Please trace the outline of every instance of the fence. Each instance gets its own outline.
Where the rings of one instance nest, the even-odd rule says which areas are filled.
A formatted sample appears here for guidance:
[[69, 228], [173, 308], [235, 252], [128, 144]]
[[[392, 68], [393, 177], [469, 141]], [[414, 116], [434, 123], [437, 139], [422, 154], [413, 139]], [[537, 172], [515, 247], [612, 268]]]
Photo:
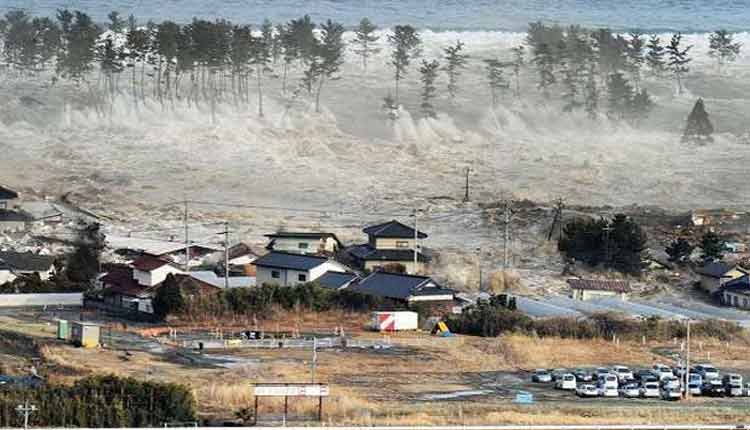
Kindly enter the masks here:
[[0, 294], [0, 308], [5, 307], [28, 307], [32, 306], [36, 307], [43, 306], [83, 306], [83, 293], [39, 293], [35, 294]]

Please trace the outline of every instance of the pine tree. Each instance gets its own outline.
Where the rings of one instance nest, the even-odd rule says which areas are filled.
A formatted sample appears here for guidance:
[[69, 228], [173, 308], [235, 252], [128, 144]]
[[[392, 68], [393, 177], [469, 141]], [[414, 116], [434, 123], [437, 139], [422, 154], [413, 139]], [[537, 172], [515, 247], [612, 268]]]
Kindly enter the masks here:
[[444, 53], [444, 64], [443, 69], [448, 76], [448, 91], [451, 99], [454, 101], [458, 90], [458, 79], [462, 70], [466, 68], [466, 64], [469, 57], [468, 55], [462, 53], [464, 45], [460, 40], [457, 40], [455, 45], [449, 46], [443, 49]]
[[654, 106], [654, 103], [645, 87], [639, 91], [635, 92], [632, 101], [631, 111], [631, 115], [635, 122], [644, 118], [648, 116]]
[[726, 243], [717, 233], [710, 231], [704, 234], [701, 238], [700, 246], [702, 250], [702, 257], [706, 262], [719, 261], [723, 258], [724, 253], [726, 250]]
[[683, 134], [682, 141], [685, 142], [699, 143], [712, 142], [713, 140], [712, 134], [714, 130], [713, 126], [705, 109], [703, 100], [699, 98], [696, 102], [691, 112], [688, 117], [686, 126]]
[[596, 78], [597, 75], [594, 64], [590, 65], [590, 66], [586, 76], [586, 83], [584, 89], [584, 109], [586, 112], [588, 117], [593, 120], [597, 119], [599, 112], [599, 91]]
[[539, 82], [537, 86], [541, 91], [545, 98], [549, 98], [550, 94], [549, 91], [551, 86], [557, 82], [554, 73], [554, 69], [556, 62], [552, 51], [549, 45], [544, 43], [537, 47], [534, 54], [533, 62], [537, 68], [539, 75]]
[[682, 49], [681, 45], [682, 33], [675, 33], [672, 37], [669, 44], [666, 48], [666, 51], [669, 57], [667, 65], [677, 81], [678, 87], [678, 93], [682, 95], [683, 89], [682, 80], [684, 75], [689, 71], [688, 65], [692, 60], [688, 54], [693, 45], [690, 45]]
[[579, 108], [583, 105], [579, 99], [579, 78], [577, 73], [576, 66], [566, 65], [564, 72], [564, 75], [562, 83], [564, 90], [562, 97], [563, 101], [563, 112], [571, 112]]
[[709, 56], [714, 57], [717, 61], [717, 66], [720, 74], [721, 73], [721, 69], [724, 64], [735, 61], [740, 52], [741, 47], [741, 43], [737, 42], [735, 43], [733, 39], [733, 34], [722, 29], [716, 31], [709, 36]]
[[525, 63], [525, 50], [524, 46], [520, 45], [510, 49], [513, 55], [513, 59], [512, 64], [515, 83], [514, 93], [517, 98], [520, 98], [520, 72]]
[[368, 59], [373, 55], [378, 53], [381, 49], [373, 45], [380, 39], [375, 33], [378, 28], [365, 17], [360, 22], [358, 26], [355, 30], [355, 38], [353, 42], [354, 47], [353, 51], [362, 58], [362, 65], [365, 73], [367, 70]]
[[422, 101], [420, 107], [425, 116], [433, 118], [437, 116], [432, 102], [436, 94], [435, 82], [440, 65], [438, 61], [434, 60], [430, 62], [426, 60], [422, 60], [422, 64], [419, 70], [421, 75], [420, 78], [423, 85], [421, 96]]
[[661, 39], [656, 35], [651, 35], [646, 46], [647, 52], [645, 60], [653, 75], [660, 76], [664, 72], [665, 66], [665, 61], [664, 57], [666, 53], [664, 48], [661, 44]]
[[628, 42], [626, 53], [627, 57], [627, 65], [636, 91], [640, 91], [641, 69], [645, 60], [643, 53], [644, 47], [644, 41], [641, 33], [635, 32], [630, 33], [630, 38]]
[[251, 34], [249, 38], [249, 45], [250, 63], [255, 66], [255, 70], [258, 96], [258, 113], [259, 117], [264, 117], [263, 102], [262, 79], [266, 71], [269, 70], [269, 64], [271, 60], [270, 46], [267, 43], [267, 39], [262, 35], [258, 36], [254, 36]]
[[669, 261], [677, 263], [684, 263], [693, 251], [694, 246], [689, 243], [685, 238], [679, 238], [681, 239], [674, 240], [667, 246], [665, 250], [669, 257]]
[[317, 74], [316, 106], [316, 112], [320, 112], [320, 97], [323, 85], [325, 81], [332, 78], [339, 70], [344, 61], [345, 44], [343, 40], [344, 28], [342, 24], [329, 20], [321, 26], [321, 40], [318, 51], [319, 63], [316, 70]]
[[396, 25], [392, 34], [388, 36], [388, 41], [393, 50], [391, 56], [391, 64], [394, 68], [395, 90], [394, 100], [397, 106], [399, 103], [399, 82], [407, 73], [407, 69], [412, 58], [419, 56], [421, 49], [421, 39], [415, 28], [409, 25]]
[[61, 24], [63, 43], [61, 47], [61, 53], [57, 58], [57, 69], [59, 74], [77, 82], [83, 79], [92, 68], [96, 54], [95, 44], [100, 31], [87, 14], [79, 11], [72, 13], [66, 10], [60, 10], [58, 14], [58, 20]]
[[607, 81], [608, 105], [608, 114], [611, 118], [619, 120], [624, 119], [631, 109], [633, 96], [633, 90], [631, 86], [620, 72], [611, 73]]
[[[504, 75], [504, 68], [508, 67], [509, 63], [504, 63], [497, 59], [484, 59], [487, 82], [490, 89], [492, 108], [496, 107], [498, 104], [500, 92], [509, 88], [510, 84]], [[513, 62], [510, 66], [514, 66]]]
[[109, 30], [115, 33], [121, 33], [125, 28], [126, 22], [121, 17], [118, 11], [113, 11], [108, 14], [109, 21], [108, 26]]

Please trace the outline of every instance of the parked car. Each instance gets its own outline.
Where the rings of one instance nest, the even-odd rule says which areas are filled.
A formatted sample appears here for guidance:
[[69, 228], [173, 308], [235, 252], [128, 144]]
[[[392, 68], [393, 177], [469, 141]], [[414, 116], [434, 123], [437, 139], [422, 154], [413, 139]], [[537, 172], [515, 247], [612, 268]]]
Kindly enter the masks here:
[[618, 379], [615, 374], [609, 373], [610, 374], [601, 375], [598, 380], [598, 384], [601, 386], [604, 386], [608, 388], [612, 388], [616, 391], [619, 387]]
[[576, 369], [573, 373], [576, 378], [577, 382], [590, 382], [592, 381], [592, 377], [591, 373], [583, 369]]
[[670, 388], [663, 388], [661, 391], [661, 398], [664, 400], [678, 400], [682, 397], [682, 393], [680, 389]]
[[684, 377], [686, 370], [684, 366], [680, 365], [673, 367], [673, 375], [681, 379], [684, 378]]
[[558, 379], [555, 385], [555, 389], [568, 390], [576, 390], [576, 377], [572, 374], [565, 374]]
[[661, 384], [663, 388], [668, 389], [674, 389], [679, 390], [681, 387], [681, 381], [675, 376], [673, 375], [669, 375], [664, 377], [661, 379]]
[[552, 381], [552, 375], [545, 369], [537, 369], [533, 372], [532, 377], [532, 382], [541, 383], [548, 383]]
[[703, 386], [701, 388], [703, 396], [718, 397], [722, 397], [725, 393], [722, 381], [716, 378], [704, 382]]
[[659, 382], [647, 382], [642, 385], [640, 389], [640, 393], [641, 397], [648, 398], [658, 398], [660, 395]]
[[598, 381], [602, 375], [608, 375], [610, 372], [610, 370], [606, 368], [600, 367], [601, 368], [597, 368], [594, 372], [593, 378]]
[[652, 372], [660, 382], [664, 377], [670, 376], [674, 376], [671, 367], [661, 364], [656, 364], [652, 366]]
[[724, 376], [722, 382], [723, 384], [725, 395], [735, 397], [740, 397], [744, 395], [744, 391], [742, 385], [742, 376], [737, 374], [728, 374]]
[[580, 397], [595, 397], [599, 396], [599, 392], [596, 386], [592, 384], [583, 384], [578, 386], [576, 390], [576, 395]]
[[639, 381], [642, 384], [646, 382], [658, 382], [657, 378], [654, 374], [652, 370], [648, 369], [642, 369], [635, 372], [634, 376], [635, 380]]
[[612, 373], [616, 374], [620, 383], [623, 383], [634, 379], [634, 375], [632, 371], [628, 367], [624, 366], [614, 366], [612, 369]]
[[700, 374], [703, 378], [705, 380], [717, 379], [720, 378], [719, 371], [711, 364], [704, 363], [702, 364], [697, 364], [695, 367], [695, 373]]
[[746, 397], [750, 397], [750, 383], [746, 383], [744, 387], [744, 388], [743, 392]]
[[630, 382], [620, 387], [619, 392], [620, 396], [628, 398], [634, 398], [640, 396], [640, 389], [638, 383]]
[[703, 380], [700, 375], [695, 373], [690, 373], [688, 381], [688, 390], [691, 395], [702, 395], [702, 390]]
[[552, 370], [551, 375], [552, 381], [556, 382], [559, 379], [564, 375], [569, 373], [567, 369], [558, 368]]
[[619, 392], [617, 388], [603, 384], [602, 384], [598, 386], [598, 391], [600, 396], [605, 397], [617, 397], [619, 396]]

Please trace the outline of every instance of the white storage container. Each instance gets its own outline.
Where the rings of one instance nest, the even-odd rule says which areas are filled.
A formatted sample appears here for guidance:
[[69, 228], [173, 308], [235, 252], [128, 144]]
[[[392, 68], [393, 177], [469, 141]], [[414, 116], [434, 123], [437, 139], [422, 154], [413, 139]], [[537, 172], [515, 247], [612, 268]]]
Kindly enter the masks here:
[[372, 328], [376, 331], [393, 331], [416, 330], [418, 329], [418, 315], [416, 312], [406, 311], [390, 311], [386, 312], [372, 312]]

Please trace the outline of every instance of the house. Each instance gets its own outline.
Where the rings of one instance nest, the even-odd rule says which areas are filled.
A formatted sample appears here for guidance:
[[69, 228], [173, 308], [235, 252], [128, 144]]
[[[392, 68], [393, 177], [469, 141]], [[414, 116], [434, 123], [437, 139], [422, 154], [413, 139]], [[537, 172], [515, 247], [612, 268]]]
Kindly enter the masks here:
[[8, 209], [12, 200], [18, 199], [18, 193], [5, 187], [0, 186], [0, 209]]
[[35, 220], [30, 215], [22, 211], [4, 209], [0, 205], [0, 232], [23, 232], [29, 230], [31, 223]]
[[[210, 286], [214, 288], [224, 289], [227, 283], [224, 277], [218, 275], [212, 271], [191, 271], [184, 275]], [[228, 288], [247, 288], [256, 286], [256, 276], [232, 276], [230, 271], [230, 275], [228, 278]]]
[[260, 256], [254, 252], [250, 246], [244, 243], [240, 243], [231, 247], [228, 252], [229, 262], [229, 269], [230, 273], [240, 273], [248, 277], [256, 277], [255, 267], [251, 264]]
[[326, 257], [276, 251], [273, 251], [255, 260], [252, 264], [256, 266], [256, 281], [258, 285], [273, 284], [284, 286], [291, 286], [316, 280], [327, 272], [349, 272], [347, 267]]
[[306, 254], [324, 254], [333, 255], [342, 247], [341, 243], [335, 234], [326, 232], [279, 232], [265, 235], [269, 240], [267, 247], [268, 250]]
[[[363, 232], [368, 235], [368, 243], [350, 247], [348, 251], [357, 266], [364, 270], [373, 271], [380, 269], [387, 265], [399, 264], [403, 266], [408, 274], [424, 273], [425, 266], [429, 261], [429, 257], [424, 254], [417, 241], [429, 237], [425, 233], [418, 231], [395, 220], [363, 228]], [[415, 267], [415, 248], [417, 260]]]
[[336, 272], [328, 271], [314, 281], [324, 288], [338, 290], [348, 288], [352, 283], [359, 279], [357, 274], [349, 272]]
[[586, 300], [610, 297], [617, 297], [623, 300], [627, 300], [627, 296], [631, 290], [628, 282], [622, 281], [601, 280], [579, 279], [569, 279], [567, 282], [571, 290], [570, 297], [576, 300]]
[[35, 254], [29, 252], [21, 253], [10, 251], [0, 251], [0, 284], [13, 281], [19, 276], [38, 275], [41, 280], [48, 280], [55, 272], [55, 265], [56, 257], [52, 256]]
[[[136, 258], [143, 255], [147, 255], [155, 257], [181, 265], [185, 264], [185, 245], [182, 241], [173, 240], [167, 241], [163, 240], [147, 239], [113, 235], [108, 235], [106, 239], [107, 245], [111, 248], [119, 255], [129, 258]], [[189, 249], [190, 255], [189, 266], [197, 266], [202, 264], [205, 257], [220, 251], [224, 252], [223, 248], [209, 244], [197, 243], [191, 243]]]
[[140, 286], [153, 287], [163, 282], [169, 274], [179, 274], [184, 272], [171, 262], [151, 255], [145, 255], [138, 258], [131, 263], [133, 270], [133, 278]]
[[722, 304], [727, 306], [731, 306], [743, 309], [750, 309], [750, 276], [746, 274], [738, 278], [728, 281], [723, 285], [720, 288], [718, 293]]
[[738, 266], [722, 262], [709, 262], [695, 272], [700, 276], [700, 285], [702, 289], [711, 294], [718, 292], [722, 285], [729, 281], [736, 279], [749, 273]]
[[355, 292], [382, 298], [398, 303], [407, 305], [423, 303], [432, 304], [443, 304], [453, 307], [455, 294], [453, 290], [444, 288], [429, 277], [425, 276], [402, 274], [379, 271], [375, 271], [366, 277], [352, 284], [348, 289]]
[[691, 214], [691, 221], [694, 226], [712, 226], [733, 223], [746, 215], [744, 212], [738, 212], [726, 209], [700, 209], [698, 210], [694, 210]]
[[120, 308], [148, 313], [153, 313], [153, 309], [151, 301], [156, 288], [139, 284], [134, 277], [134, 269], [131, 267], [119, 265], [110, 267], [105, 275], [100, 277], [99, 282], [101, 286], [101, 295], [105, 303]]

